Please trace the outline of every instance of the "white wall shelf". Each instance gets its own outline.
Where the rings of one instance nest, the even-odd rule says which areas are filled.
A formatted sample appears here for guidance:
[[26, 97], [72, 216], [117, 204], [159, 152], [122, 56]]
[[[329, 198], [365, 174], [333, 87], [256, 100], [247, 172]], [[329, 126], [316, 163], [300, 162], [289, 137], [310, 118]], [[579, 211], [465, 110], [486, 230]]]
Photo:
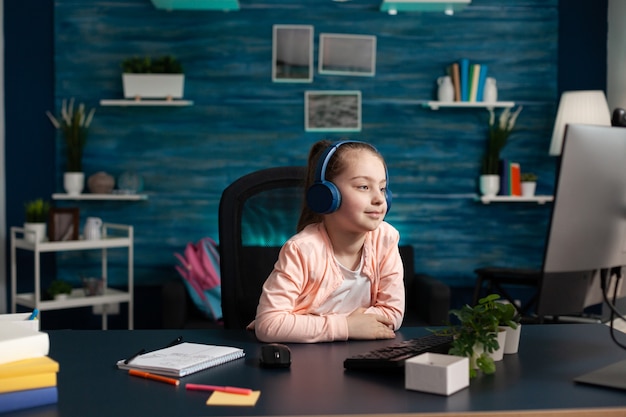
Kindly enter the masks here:
[[[12, 312], [16, 313], [17, 304], [42, 311], [101, 305], [103, 306], [102, 323], [102, 329], [107, 330], [107, 305], [118, 303], [128, 303], [128, 329], [133, 330], [133, 288], [134, 284], [133, 271], [133, 252], [134, 232], [132, 226], [107, 223], [103, 225], [102, 239], [92, 240], [79, 240], [32, 242], [25, 240], [24, 229], [19, 227], [11, 227], [11, 298]], [[101, 256], [102, 278], [104, 282], [104, 290], [102, 295], [92, 296], [85, 296], [83, 289], [77, 288], [65, 299], [59, 300], [44, 300], [41, 285], [41, 253], [50, 252], [94, 250], [101, 250]], [[127, 280], [128, 290], [124, 291], [108, 287], [108, 252], [109, 248], [127, 248]], [[17, 249], [33, 252], [34, 286], [34, 292], [17, 293], [17, 273], [19, 260], [17, 256]]]
[[424, 107], [428, 107], [432, 110], [438, 110], [441, 108], [484, 108], [488, 109], [499, 108], [511, 108], [515, 106], [515, 102], [511, 101], [491, 102], [492, 103], [484, 102], [452, 102], [432, 101], [428, 101], [424, 103]]
[[122, 99], [104, 99], [100, 100], [100, 106], [118, 106], [120, 107], [135, 106], [191, 106], [195, 103], [190, 100], [146, 100]]
[[71, 195], [63, 193], [52, 193], [52, 199], [57, 200], [111, 200], [132, 201], [147, 200], [149, 195], [143, 194], [105, 194], [83, 193], [76, 195]]
[[483, 204], [498, 203], [515, 203], [530, 202], [540, 204], [544, 204], [547, 202], [553, 202], [554, 197], [550, 195], [537, 195], [532, 197], [516, 196], [496, 196], [492, 197], [484, 196], [477, 196], [477, 199], [481, 201]]

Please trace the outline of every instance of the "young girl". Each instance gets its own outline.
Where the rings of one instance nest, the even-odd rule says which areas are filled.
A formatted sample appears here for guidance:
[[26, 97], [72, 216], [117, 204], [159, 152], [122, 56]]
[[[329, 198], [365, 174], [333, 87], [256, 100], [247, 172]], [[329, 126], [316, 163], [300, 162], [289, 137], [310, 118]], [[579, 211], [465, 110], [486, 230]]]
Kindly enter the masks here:
[[394, 331], [400, 327], [404, 312], [405, 299], [402, 262], [398, 250], [399, 232], [383, 220], [389, 207], [390, 199], [386, 167], [383, 158], [375, 148], [367, 143], [351, 141], [337, 142], [321, 141], [313, 145], [309, 155], [306, 185], [306, 203], [301, 212], [296, 235], [284, 244], [272, 272], [264, 284], [255, 320], [248, 328], [255, 330], [258, 339], [264, 342], [317, 342], [354, 339], [388, 339], [396, 337]]

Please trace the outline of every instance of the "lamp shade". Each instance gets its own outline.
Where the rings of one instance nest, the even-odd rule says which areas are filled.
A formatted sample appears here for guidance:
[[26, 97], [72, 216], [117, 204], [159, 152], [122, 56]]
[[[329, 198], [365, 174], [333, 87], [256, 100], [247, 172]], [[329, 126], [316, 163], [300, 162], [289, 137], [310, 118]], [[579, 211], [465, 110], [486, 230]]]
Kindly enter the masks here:
[[554, 126], [549, 153], [551, 155], [560, 155], [562, 150], [563, 141], [566, 124], [572, 124], [611, 125], [611, 115], [604, 91], [576, 91], [564, 92], [561, 96]]

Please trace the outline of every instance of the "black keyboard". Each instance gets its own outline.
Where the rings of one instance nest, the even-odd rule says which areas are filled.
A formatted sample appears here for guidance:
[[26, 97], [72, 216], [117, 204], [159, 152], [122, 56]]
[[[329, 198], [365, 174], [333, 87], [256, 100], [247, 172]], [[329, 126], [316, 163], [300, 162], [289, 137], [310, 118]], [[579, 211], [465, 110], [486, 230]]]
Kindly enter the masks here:
[[403, 370], [405, 360], [426, 352], [439, 353], [447, 354], [451, 346], [452, 340], [452, 335], [444, 335], [431, 334], [424, 336], [400, 342], [361, 354], [350, 357], [344, 360], [344, 368], [351, 370]]

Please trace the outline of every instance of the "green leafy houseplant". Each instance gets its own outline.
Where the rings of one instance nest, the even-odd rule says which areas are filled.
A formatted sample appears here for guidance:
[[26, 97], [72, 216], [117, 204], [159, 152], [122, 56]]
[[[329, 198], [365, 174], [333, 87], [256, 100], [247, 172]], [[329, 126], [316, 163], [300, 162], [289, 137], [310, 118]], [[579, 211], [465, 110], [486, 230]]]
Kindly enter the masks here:
[[64, 99], [62, 102], [61, 114], [60, 118], [55, 117], [49, 111], [45, 112], [55, 128], [61, 130], [65, 139], [67, 162], [67, 168], [66, 172], [82, 172], [82, 160], [84, 148], [86, 144], [89, 127], [93, 119], [95, 108], [93, 108], [87, 113], [84, 103], [80, 103], [76, 109], [74, 107], [74, 98], [68, 100]]
[[[498, 301], [500, 297], [498, 294], [491, 294], [479, 300], [476, 306], [465, 305], [458, 309], [451, 310], [450, 314], [458, 320], [459, 324], [450, 326], [442, 332], [453, 335], [453, 340], [449, 354], [470, 358], [470, 363], [475, 362], [476, 368], [486, 374], [493, 374], [495, 370], [495, 364], [493, 359], [489, 354], [494, 352], [500, 347], [497, 339], [497, 335], [500, 326], [508, 326], [514, 329], [517, 328], [516, 310], [514, 306], [508, 303], [503, 303]], [[474, 366], [470, 366], [470, 378], [477, 376], [477, 371]], [[482, 346], [482, 353], [475, 350]]]
[[535, 174], [531, 172], [526, 172], [528, 173], [522, 173], [520, 177], [522, 182], [536, 182], [538, 178], [539, 177]]
[[50, 285], [47, 289], [47, 293], [53, 300], [57, 296], [63, 294], [67, 294], [67, 295], [71, 294], [73, 288], [71, 284], [66, 281], [62, 280], [53, 280]]
[[36, 199], [25, 203], [25, 221], [29, 223], [47, 223], [50, 206], [49, 202], [42, 199]]
[[165, 56], [153, 58], [147, 56], [145, 57], [134, 57], [126, 59], [122, 62], [122, 68], [124, 73], [129, 73], [144, 74], [148, 73], [159, 74], [179, 74], [183, 73], [183, 68], [181, 63], [175, 58], [171, 56]]
[[517, 119], [522, 109], [522, 105], [516, 110], [512, 112], [510, 108], [506, 108], [499, 117], [497, 123], [495, 113], [493, 109], [489, 108], [488, 138], [486, 148], [482, 158], [481, 171], [481, 175], [499, 175], [499, 164], [500, 154], [506, 143], [515, 125]]

